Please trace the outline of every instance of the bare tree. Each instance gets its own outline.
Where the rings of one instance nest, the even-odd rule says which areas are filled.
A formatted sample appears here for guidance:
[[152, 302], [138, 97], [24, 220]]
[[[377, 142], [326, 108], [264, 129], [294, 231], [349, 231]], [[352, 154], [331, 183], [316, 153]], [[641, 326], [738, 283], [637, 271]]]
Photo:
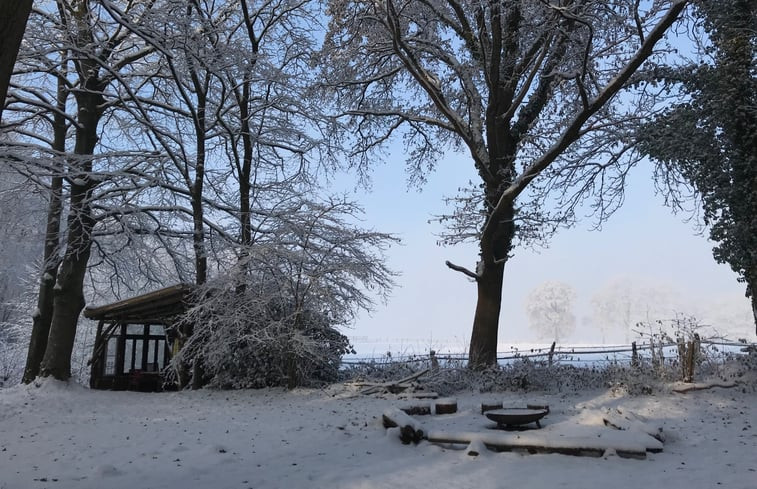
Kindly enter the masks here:
[[641, 322], [651, 323], [656, 320], [670, 319], [676, 311], [673, 289], [657, 283], [647, 283], [627, 277], [616, 277], [603, 284], [601, 288], [594, 293], [591, 300], [592, 314], [594, 321], [604, 341], [607, 335], [621, 335], [622, 340], [627, 344], [631, 341], [636, 326]]
[[555, 281], [549, 281], [541, 284], [531, 291], [526, 300], [526, 309], [531, 329], [537, 332], [540, 338], [556, 342], [563, 340], [575, 330], [576, 320], [573, 310], [576, 297], [575, 291], [569, 284]]
[[[79, 313], [84, 304], [83, 287], [98, 218], [95, 200], [121, 195], [130, 185], [109, 184], [121, 164], [133, 157], [128, 151], [110, 149], [99, 124], [119, 103], [119, 96], [107, 92], [122, 76], [121, 72], [150, 52], [127, 31], [108, 19], [98, 3], [85, 0], [60, 1], [46, 5], [56, 10], [40, 10], [29, 30], [40, 43], [32, 43], [19, 71], [8, 112], [13, 112], [18, 117], [6, 124], [18, 139], [5, 147], [3, 159], [49, 190], [51, 196], [48, 217], [48, 230], [39, 299], [40, 309], [27, 365], [28, 379], [38, 370], [43, 374], [66, 380], [70, 374], [70, 359]], [[64, 192], [66, 204], [65, 243], [58, 259], [58, 238]], [[74, 108], [75, 114], [67, 113], [70, 106]], [[66, 144], [73, 135], [73, 145]], [[74, 103], [68, 104], [69, 93]]]
[[[343, 112], [336, 118], [344, 125], [343, 137], [352, 144], [354, 161], [363, 168], [371, 166], [376, 149], [395, 134], [403, 134], [413, 175], [419, 181], [446, 148], [464, 148], [469, 154], [481, 180], [459, 199], [459, 210], [450, 217], [449, 244], [472, 238], [478, 242], [481, 256], [474, 270], [448, 263], [449, 267], [476, 280], [478, 297], [470, 346], [470, 364], [477, 367], [495, 363], [504, 267], [518, 241], [541, 237], [554, 227], [572, 219], [574, 209], [592, 195], [599, 219], [605, 218], [622, 200], [622, 186], [627, 171], [633, 164], [633, 142], [627, 138], [629, 122], [643, 116], [650, 107], [642, 92], [619, 97], [629, 90], [629, 81], [686, 7], [688, 1], [642, 3], [636, 0], [547, 2], [543, 1], [395, 0], [331, 0], [328, 7], [332, 17], [324, 49], [324, 83]], [[558, 206], [563, 212], [550, 215], [547, 210]]]

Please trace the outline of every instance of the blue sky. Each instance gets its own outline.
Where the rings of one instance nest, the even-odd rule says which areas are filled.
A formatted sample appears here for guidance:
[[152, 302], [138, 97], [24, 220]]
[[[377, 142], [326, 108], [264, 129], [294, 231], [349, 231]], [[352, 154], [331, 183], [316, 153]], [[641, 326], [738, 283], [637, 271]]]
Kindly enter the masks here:
[[[676, 313], [695, 314], [712, 322], [722, 322], [729, 314], [748, 319], [749, 308], [742, 286], [728, 266], [715, 263], [711, 253], [712, 243], [698, 233], [693, 222], [684, 222], [686, 215], [675, 215], [654, 192], [649, 165], [637, 167], [629, 180], [625, 205], [598, 231], [591, 231], [590, 220], [571, 229], [560, 230], [547, 249], [517, 249], [506, 267], [499, 345], [537, 341], [529, 327], [524, 306], [527, 294], [536, 286], [548, 280], [567, 282], [577, 291], [577, 330], [566, 341], [577, 342], [597, 342], [596, 329], [591, 326], [590, 297], [612, 280], [624, 277], [653, 295], [662, 292], [673, 297], [666, 308], [671, 318]], [[430, 217], [446, 210], [442, 197], [454, 195], [458, 187], [475, 178], [470, 160], [463, 155], [448, 155], [422, 189], [408, 188], [401, 147], [391, 147], [385, 163], [377, 165], [372, 174], [372, 188], [368, 191], [358, 189], [353, 196], [366, 210], [366, 225], [399, 235], [404, 243], [389, 252], [389, 265], [402, 274], [388, 304], [381, 305], [371, 314], [362, 314], [347, 334], [353, 338], [359, 353], [418, 352], [430, 348], [464, 349], [469, 339], [475, 304], [476, 287], [466, 277], [447, 268], [443, 261], [448, 260], [474, 269], [478, 251], [475, 244], [447, 247], [437, 247], [435, 234], [441, 229], [437, 223], [428, 224]], [[746, 324], [741, 335], [753, 337], [753, 327]]]

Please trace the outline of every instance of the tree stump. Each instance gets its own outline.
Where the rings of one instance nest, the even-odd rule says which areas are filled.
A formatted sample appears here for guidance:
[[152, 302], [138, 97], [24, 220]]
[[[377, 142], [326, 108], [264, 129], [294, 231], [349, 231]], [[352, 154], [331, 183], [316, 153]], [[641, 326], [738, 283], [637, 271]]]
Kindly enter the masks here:
[[454, 398], [438, 399], [435, 404], [435, 414], [439, 415], [442, 414], [451, 414], [457, 412], [457, 400]]
[[488, 402], [482, 402], [481, 405], [481, 414], [484, 414], [485, 412], [497, 409], [502, 409], [503, 407], [503, 402], [490, 401]]

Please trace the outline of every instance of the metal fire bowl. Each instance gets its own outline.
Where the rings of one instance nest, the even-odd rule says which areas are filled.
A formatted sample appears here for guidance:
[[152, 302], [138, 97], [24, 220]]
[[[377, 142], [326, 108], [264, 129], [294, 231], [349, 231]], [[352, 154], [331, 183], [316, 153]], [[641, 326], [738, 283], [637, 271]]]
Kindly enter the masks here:
[[513, 408], [504, 408], [485, 412], [486, 417], [495, 422], [500, 426], [514, 426], [526, 424], [534, 422], [540, 427], [539, 420], [548, 414], [549, 410], [545, 409]]

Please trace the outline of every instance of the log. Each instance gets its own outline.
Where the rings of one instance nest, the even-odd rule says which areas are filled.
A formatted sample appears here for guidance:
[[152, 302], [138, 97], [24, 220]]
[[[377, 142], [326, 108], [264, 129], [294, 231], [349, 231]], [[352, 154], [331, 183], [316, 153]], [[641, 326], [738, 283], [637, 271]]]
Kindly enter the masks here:
[[407, 414], [412, 416], [419, 415], [430, 415], [432, 412], [430, 404], [427, 403], [425, 404], [410, 405], [408, 406], [400, 407], [400, 410]]
[[603, 421], [604, 425], [617, 430], [624, 431], [634, 431], [644, 433], [656, 439], [661, 442], [664, 442], [664, 435], [662, 427], [650, 424], [649, 422], [630, 412], [622, 412], [617, 408], [607, 412], [603, 417]]
[[426, 432], [422, 424], [415, 419], [398, 408], [388, 408], [382, 415], [384, 428], [399, 427], [400, 431], [400, 439], [403, 444], [417, 443], [424, 439]]
[[435, 402], [435, 414], [439, 415], [446, 414], [452, 414], [457, 412], [457, 400], [454, 398], [448, 398], [444, 399], [440, 399]]
[[489, 401], [487, 402], [482, 402], [481, 405], [481, 414], [483, 414], [488, 411], [499, 409], [503, 408], [503, 402]]
[[672, 391], [676, 393], [686, 393], [692, 391], [705, 390], [713, 388], [732, 388], [737, 386], [739, 384], [736, 382], [728, 382], [726, 383], [699, 383], [689, 384], [682, 386], [673, 387]]
[[407, 399], [411, 398], [416, 399], [435, 399], [439, 398], [439, 394], [435, 392], [424, 392], [420, 391], [422, 392], [405, 393], [398, 396], [399, 399]]
[[486, 447], [480, 440], [474, 439], [470, 443], [466, 449], [467, 456], [474, 456], [472, 457], [478, 456], [482, 453], [487, 449]]
[[526, 407], [527, 409], [536, 410], [541, 410], [546, 411], [548, 414], [550, 410], [548, 405], [527, 404]]

